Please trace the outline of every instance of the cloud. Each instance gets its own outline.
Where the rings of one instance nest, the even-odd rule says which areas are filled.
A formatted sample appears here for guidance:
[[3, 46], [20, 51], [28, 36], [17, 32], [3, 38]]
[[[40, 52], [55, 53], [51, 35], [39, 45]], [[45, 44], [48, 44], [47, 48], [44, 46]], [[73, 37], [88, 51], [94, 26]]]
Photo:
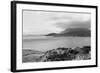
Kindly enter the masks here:
[[69, 12], [71, 13], [67, 12], [53, 12], [37, 11], [24, 11], [23, 14], [23, 34], [43, 34], [54, 33], [58, 33], [68, 28], [78, 28], [76, 27], [85, 28], [90, 28], [90, 16], [91, 16], [90, 14], [80, 13], [76, 13], [72, 12], [74, 13]]
[[70, 28], [86, 28], [90, 29], [91, 22], [89, 21], [91, 20], [85, 21], [78, 21], [72, 20], [74, 21], [61, 22], [57, 22], [56, 21], [55, 26], [65, 29]]

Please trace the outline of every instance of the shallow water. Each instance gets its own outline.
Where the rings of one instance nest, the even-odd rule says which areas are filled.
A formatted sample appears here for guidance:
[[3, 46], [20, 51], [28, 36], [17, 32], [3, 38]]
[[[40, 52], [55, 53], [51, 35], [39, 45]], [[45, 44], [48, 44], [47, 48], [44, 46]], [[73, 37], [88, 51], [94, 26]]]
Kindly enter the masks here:
[[38, 36], [37, 38], [33, 36], [31, 38], [29, 37], [25, 38], [24, 36], [23, 41], [23, 49], [29, 49], [41, 51], [45, 51], [58, 48], [59, 47], [73, 48], [77, 47], [81, 47], [86, 46], [91, 44], [91, 40], [90, 37], [46, 37], [44, 36], [43, 38], [43, 36], [39, 38]]

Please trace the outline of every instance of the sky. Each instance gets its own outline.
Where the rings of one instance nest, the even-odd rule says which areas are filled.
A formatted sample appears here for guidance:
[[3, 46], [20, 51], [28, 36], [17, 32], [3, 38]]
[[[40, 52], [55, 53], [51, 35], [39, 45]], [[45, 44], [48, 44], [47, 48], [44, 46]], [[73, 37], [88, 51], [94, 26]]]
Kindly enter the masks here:
[[67, 12], [60, 12], [44, 11], [28, 11], [24, 10], [23, 13], [23, 35], [39, 35], [43, 34], [41, 35], [52, 33], [59, 33], [63, 31], [68, 28], [85, 28], [90, 29], [91, 15], [90, 13], [83, 13]]

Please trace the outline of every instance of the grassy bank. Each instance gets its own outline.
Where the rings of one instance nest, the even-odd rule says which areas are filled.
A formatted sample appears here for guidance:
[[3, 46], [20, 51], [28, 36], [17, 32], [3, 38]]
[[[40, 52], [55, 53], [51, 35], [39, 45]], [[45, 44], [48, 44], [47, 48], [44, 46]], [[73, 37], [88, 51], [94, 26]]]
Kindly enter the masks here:
[[83, 46], [83, 47], [69, 48], [60, 47], [55, 49], [49, 50], [45, 52], [41, 52], [32, 50], [23, 50], [23, 56], [22, 54], [23, 58], [22, 56], [23, 60], [21, 61], [26, 62], [41, 62], [56, 61], [60, 61], [75, 60], [87, 60], [91, 59], [91, 47], [89, 46]]

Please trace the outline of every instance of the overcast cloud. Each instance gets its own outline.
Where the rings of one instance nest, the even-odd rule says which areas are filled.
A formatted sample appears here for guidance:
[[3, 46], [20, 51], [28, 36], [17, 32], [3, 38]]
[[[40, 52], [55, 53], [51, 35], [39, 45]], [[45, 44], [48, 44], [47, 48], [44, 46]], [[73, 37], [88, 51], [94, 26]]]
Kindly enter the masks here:
[[52, 33], [58, 33], [68, 28], [85, 28], [90, 29], [91, 21], [91, 14], [87, 13], [89, 14], [83, 13], [73, 13], [65, 12], [67, 13], [63, 12], [52, 12], [36, 11], [24, 11], [23, 14], [23, 34], [26, 35], [30, 34], [33, 35], [45, 34]]

